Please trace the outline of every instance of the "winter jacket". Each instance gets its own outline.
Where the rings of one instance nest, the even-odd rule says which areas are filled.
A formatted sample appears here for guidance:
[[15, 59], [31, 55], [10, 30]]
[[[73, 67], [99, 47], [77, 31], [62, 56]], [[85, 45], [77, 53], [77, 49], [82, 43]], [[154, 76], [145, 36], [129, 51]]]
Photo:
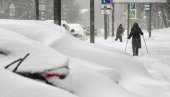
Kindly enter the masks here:
[[132, 36], [132, 48], [135, 48], [133, 47], [137, 48], [141, 48], [141, 40], [140, 35], [143, 35], [143, 33], [141, 29], [142, 28], [137, 27], [133, 27], [131, 30], [130, 34], [129, 34], [128, 38], [129, 40]]
[[119, 26], [117, 30], [116, 36], [118, 36], [118, 37], [123, 35], [124, 29], [122, 26]]

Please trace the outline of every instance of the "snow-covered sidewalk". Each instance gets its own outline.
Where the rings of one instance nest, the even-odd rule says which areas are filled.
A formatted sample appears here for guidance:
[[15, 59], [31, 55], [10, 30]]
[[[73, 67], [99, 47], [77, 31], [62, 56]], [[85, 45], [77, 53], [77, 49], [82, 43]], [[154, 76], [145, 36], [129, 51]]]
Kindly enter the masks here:
[[[169, 46], [170, 40], [170, 32], [169, 34], [170, 29], [163, 29], [161, 30], [154, 30], [152, 33], [152, 37], [150, 38], [148, 37], [148, 33], [145, 31], [144, 30], [144, 40], [142, 36], [141, 38], [142, 40], [142, 47], [139, 52], [139, 56], [138, 57], [134, 57], [134, 60], [137, 60], [142, 63], [146, 67], [148, 71], [155, 79], [164, 80], [170, 81], [170, 61], [170, 44]], [[124, 35], [123, 38], [123, 42], [115, 41], [115, 37], [112, 38], [110, 37], [106, 40], [105, 41], [103, 37], [97, 37], [95, 41], [97, 45], [98, 44], [108, 46], [114, 48], [121, 49], [119, 50], [125, 51], [126, 44], [127, 42], [127, 38], [126, 40], [127, 35]], [[132, 54], [132, 49], [131, 40], [128, 40], [128, 44], [127, 47], [126, 52], [133, 57]], [[147, 55], [147, 53], [144, 41], [145, 38], [146, 44], [149, 52]]]

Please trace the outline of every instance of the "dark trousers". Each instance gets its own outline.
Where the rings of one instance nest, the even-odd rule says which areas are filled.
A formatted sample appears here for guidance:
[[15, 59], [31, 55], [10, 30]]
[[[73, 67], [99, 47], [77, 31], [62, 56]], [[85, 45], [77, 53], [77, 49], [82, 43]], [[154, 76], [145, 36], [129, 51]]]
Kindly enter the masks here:
[[138, 56], [138, 52], [139, 48], [137, 47], [133, 47], [133, 56], [136, 56], [134, 55]]
[[119, 38], [120, 42], [122, 42], [122, 36], [117, 36], [115, 40], [116, 42]]

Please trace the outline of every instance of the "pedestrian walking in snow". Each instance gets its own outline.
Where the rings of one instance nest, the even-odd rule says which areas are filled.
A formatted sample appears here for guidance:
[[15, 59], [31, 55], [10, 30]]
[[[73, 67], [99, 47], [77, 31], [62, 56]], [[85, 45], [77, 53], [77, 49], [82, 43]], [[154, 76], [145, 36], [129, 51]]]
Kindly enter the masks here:
[[122, 41], [122, 37], [124, 30], [124, 29], [121, 23], [118, 28], [116, 33], [116, 37], [115, 41], [117, 41], [119, 39], [121, 43]]
[[132, 46], [133, 52], [133, 56], [136, 56], [134, 55], [138, 56], [139, 48], [141, 48], [141, 40], [140, 35], [143, 35], [143, 33], [141, 29], [137, 23], [134, 23], [134, 24], [128, 37], [129, 40], [132, 36]]

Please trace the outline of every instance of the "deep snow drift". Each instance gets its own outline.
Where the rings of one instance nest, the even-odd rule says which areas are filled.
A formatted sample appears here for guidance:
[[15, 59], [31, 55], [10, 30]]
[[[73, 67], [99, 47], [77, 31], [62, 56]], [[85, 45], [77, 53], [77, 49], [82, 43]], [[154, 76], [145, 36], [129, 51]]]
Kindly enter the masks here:
[[[27, 53], [31, 53], [30, 54], [22, 63], [19, 67], [16, 72], [27, 72], [34, 73], [47, 74], [45, 73], [52, 74], [59, 74], [68, 75], [69, 73], [69, 69], [65, 68], [65, 67], [69, 65], [69, 63], [68, 58], [63, 55], [55, 50], [51, 48], [41, 44], [35, 41], [28, 39], [25, 37], [21, 35], [14, 32], [9, 31], [2, 29], [0, 29], [0, 49], [1, 51], [6, 53], [6, 55], [2, 54], [0, 54], [0, 62], [1, 60], [0, 68], [4, 68], [11, 63], [19, 59], [24, 57]], [[49, 80], [47, 81], [53, 84], [53, 81], [55, 81], [54, 85], [56, 85], [63, 88], [61, 84], [65, 83], [65, 79], [59, 79], [59, 77], [54, 77], [50, 79], [46, 79]], [[13, 71], [17, 64], [18, 63], [16, 63], [11, 66], [7, 69]], [[0, 90], [4, 88], [0, 88], [0, 89]], [[1, 84], [3, 84], [2, 82]]]
[[[67, 31], [62, 28], [51, 23], [44, 22], [28, 21], [15, 21], [1, 20], [0, 25], [0, 27], [22, 34], [29, 38], [37, 41], [56, 49], [56, 51], [58, 51], [70, 57], [70, 61], [71, 65], [70, 64], [72, 78], [73, 82], [73, 88], [76, 94], [82, 97], [92, 97], [89, 90], [93, 89], [93, 91], [96, 90], [95, 94], [92, 96], [99, 97], [113, 97], [111, 96], [120, 97], [128, 97], [132, 96], [141, 97], [170, 97], [170, 86], [169, 82], [164, 81], [154, 80], [147, 71], [144, 66], [125, 53], [121, 51], [114, 49], [115, 48], [103, 47], [98, 45], [94, 45], [86, 43], [84, 43], [76, 39], [75, 39], [69, 35]], [[93, 65], [97, 63], [96, 67], [102, 67], [98, 66], [97, 65], [101, 65], [105, 66], [108, 68], [110, 67], [112, 72], [112, 70], [118, 74], [113, 76], [118, 76], [116, 80], [114, 79], [115, 82], [112, 82], [110, 76], [106, 76], [104, 77], [96, 72], [95, 68], [89, 65]], [[87, 72], [87, 69], [83, 70], [81, 69], [86, 67], [90, 68], [93, 72]], [[100, 86], [103, 87], [103, 84], [107, 90], [103, 90], [103, 88], [99, 88]], [[75, 88], [74, 87], [80, 81], [80, 85]], [[89, 77], [90, 82], [86, 81]], [[101, 79], [102, 79], [98, 84], [96, 83]], [[79, 69], [74, 69], [74, 65], [77, 68]], [[98, 92], [104, 93], [103, 94], [103, 95], [99, 93]], [[115, 84], [116, 81], [119, 84]], [[101, 72], [99, 72], [103, 74], [105, 73]], [[93, 75], [94, 73], [94, 78], [92, 77]], [[76, 65], [76, 64], [80, 64], [81, 65]], [[110, 83], [111, 84], [106, 84], [106, 83]], [[75, 84], [74, 84], [76, 81], [77, 83]], [[116, 94], [117, 92], [117, 95], [113, 95]], [[99, 71], [101, 70], [96, 70]], [[81, 76], [80, 78], [78, 77]], [[83, 86], [85, 87], [80, 87]]]
[[[151, 75], [153, 77], [156, 79], [161, 80], [165, 80], [170, 81], [170, 71], [169, 73], [170, 67], [169, 68], [170, 59], [170, 45], [169, 47], [170, 40], [170, 36], [169, 32], [170, 30], [169, 28], [167, 29], [153, 30], [152, 32], [152, 36], [150, 39], [148, 36], [148, 32], [144, 30], [144, 37], [141, 37], [142, 44], [142, 48], [139, 51], [139, 57], [132, 57], [136, 60], [140, 61], [145, 66], [147, 70]], [[106, 40], [103, 39], [103, 37], [100, 37], [96, 38], [96, 43], [102, 45], [108, 46], [110, 47], [114, 47], [118, 49], [125, 50], [125, 47], [127, 42], [126, 33], [123, 37], [123, 41], [124, 40], [122, 43], [118, 41], [114, 41], [114, 38], [110, 38], [110, 37]], [[129, 40], [127, 47], [127, 53], [129, 53], [129, 55], [132, 55], [132, 49], [131, 40]], [[149, 52], [147, 55], [147, 53], [146, 46], [148, 47], [147, 48]], [[147, 45], [145, 46], [145, 44], [146, 41], [146, 44]], [[144, 43], [144, 40], [145, 38], [145, 41]]]
[[[142, 65], [128, 56], [124, 54], [117, 53], [116, 50], [109, 51], [99, 47], [98, 45], [98, 49], [94, 44], [94, 48], [93, 46], [82, 42], [77, 39], [76, 39], [69, 35], [67, 31], [64, 29], [51, 23], [46, 22], [26, 21], [9, 21], [9, 23], [7, 23], [7, 20], [2, 20], [0, 24], [0, 27], [10, 30], [15, 31], [26, 36], [31, 39], [38, 41], [56, 49], [66, 55], [83, 59], [83, 60], [87, 60], [92, 62], [110, 67], [115, 68], [119, 71], [122, 80], [123, 79], [129, 79], [130, 76], [144, 76], [149, 77], [148, 73], [147, 73]], [[125, 66], [126, 64], [126, 68], [124, 68]]]

